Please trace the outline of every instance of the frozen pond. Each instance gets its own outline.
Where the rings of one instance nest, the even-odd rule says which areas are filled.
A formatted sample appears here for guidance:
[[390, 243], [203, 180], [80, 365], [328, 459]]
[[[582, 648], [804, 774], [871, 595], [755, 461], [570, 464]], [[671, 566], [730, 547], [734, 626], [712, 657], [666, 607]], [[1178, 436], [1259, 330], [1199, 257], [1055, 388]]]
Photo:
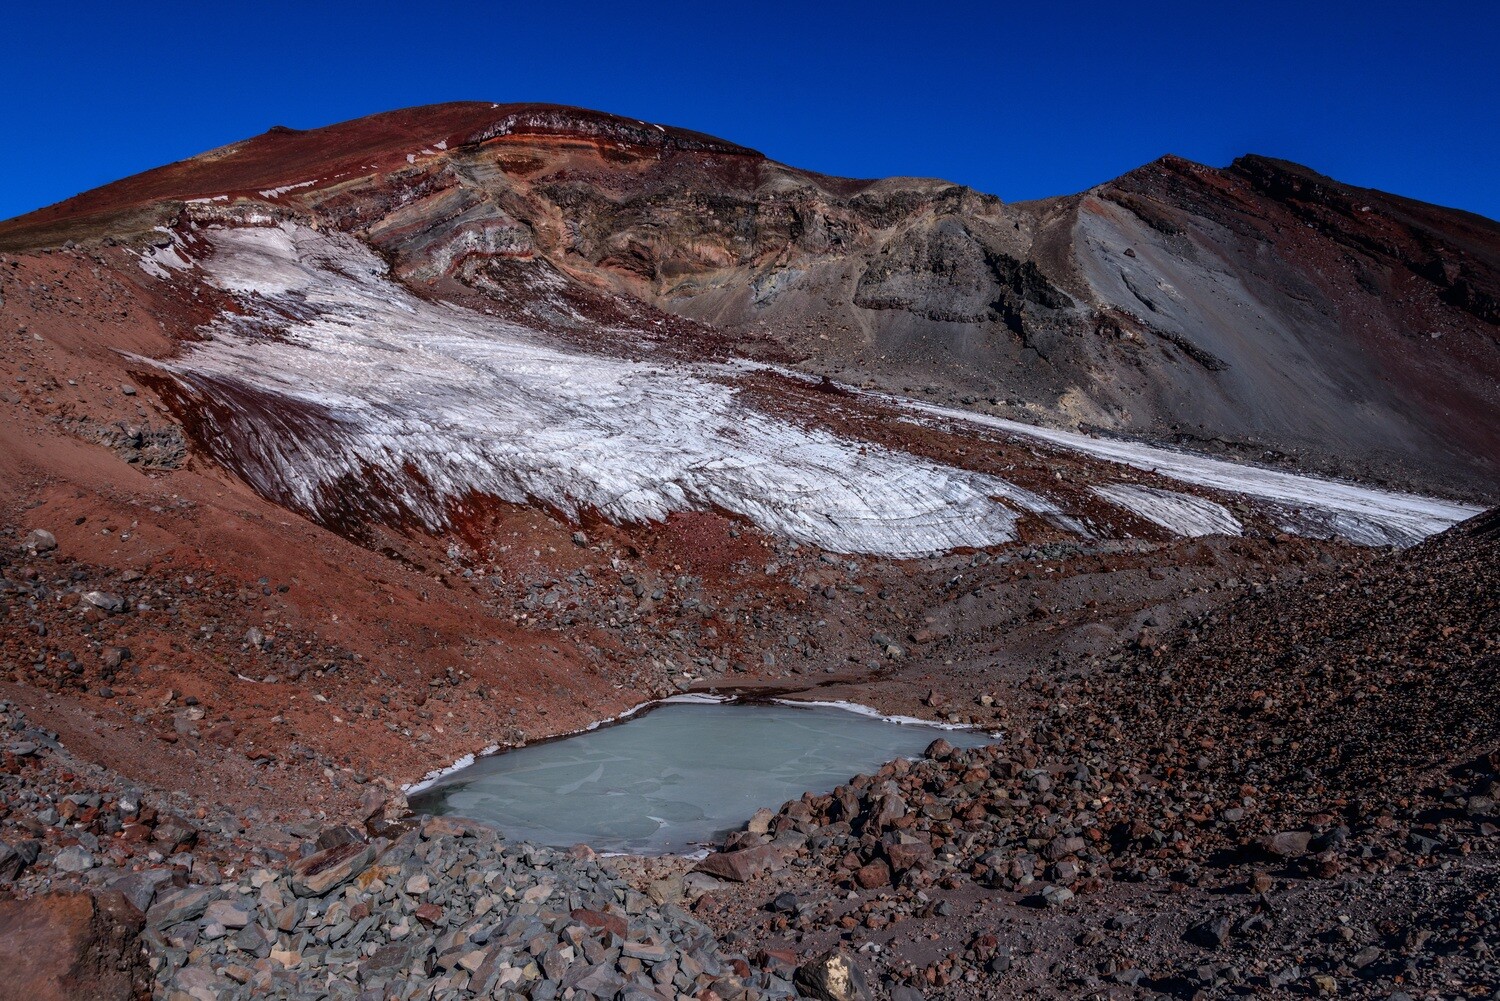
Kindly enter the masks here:
[[775, 807], [808, 791], [823, 793], [896, 757], [918, 757], [932, 740], [943, 737], [956, 746], [979, 746], [995, 739], [982, 733], [896, 723], [840, 708], [730, 703], [664, 705], [628, 722], [482, 759], [411, 798], [414, 810], [454, 814], [495, 824], [509, 840], [564, 847], [584, 842], [599, 851], [656, 854], [686, 851], [742, 827], [758, 807]]

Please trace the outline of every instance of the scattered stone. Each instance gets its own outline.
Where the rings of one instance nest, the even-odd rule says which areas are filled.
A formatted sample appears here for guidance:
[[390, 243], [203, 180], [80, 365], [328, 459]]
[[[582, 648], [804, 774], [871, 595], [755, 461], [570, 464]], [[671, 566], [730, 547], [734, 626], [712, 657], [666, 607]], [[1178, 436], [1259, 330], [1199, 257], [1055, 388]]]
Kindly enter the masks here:
[[124, 601], [119, 595], [108, 592], [96, 591], [87, 591], [81, 595], [81, 602], [111, 614], [115, 614], [123, 611], [125, 607]]
[[50, 552], [57, 549], [58, 545], [56, 538], [51, 532], [41, 529], [33, 529], [24, 537], [23, 548], [28, 552], [35, 554]]
[[826, 1001], [868, 1001], [870, 995], [864, 974], [851, 955], [841, 950], [835, 950], [823, 954], [798, 967], [794, 976], [794, 984], [803, 997]]

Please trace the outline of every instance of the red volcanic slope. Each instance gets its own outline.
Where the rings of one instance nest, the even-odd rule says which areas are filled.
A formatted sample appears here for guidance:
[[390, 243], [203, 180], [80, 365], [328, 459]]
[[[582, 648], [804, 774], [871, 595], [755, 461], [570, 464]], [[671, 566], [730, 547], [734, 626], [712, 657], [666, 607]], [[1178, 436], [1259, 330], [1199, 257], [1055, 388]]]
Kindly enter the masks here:
[[655, 148], [765, 158], [754, 150], [701, 133], [563, 105], [528, 103], [453, 102], [387, 112], [307, 131], [274, 126], [264, 134], [102, 186], [4, 223], [0, 230], [18, 234], [115, 214], [167, 199], [185, 199], [224, 193], [247, 193], [308, 180], [358, 175], [404, 164], [407, 154], [443, 143], [451, 150], [508, 135], [553, 136]]

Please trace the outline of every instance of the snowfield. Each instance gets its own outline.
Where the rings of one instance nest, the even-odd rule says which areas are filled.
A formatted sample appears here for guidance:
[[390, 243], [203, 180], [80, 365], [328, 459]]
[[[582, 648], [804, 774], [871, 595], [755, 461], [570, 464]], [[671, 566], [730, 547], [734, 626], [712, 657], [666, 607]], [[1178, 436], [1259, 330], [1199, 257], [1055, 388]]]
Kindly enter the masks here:
[[902, 399], [898, 403], [927, 416], [1042, 441], [1093, 457], [1152, 472], [1163, 477], [1251, 499], [1279, 517], [1286, 531], [1323, 537], [1337, 536], [1360, 545], [1410, 545], [1483, 511], [1480, 507], [1223, 460], [1133, 441], [1097, 438], [1085, 434], [1036, 426], [989, 415]]
[[1193, 537], [1215, 534], [1242, 535], [1244, 526], [1222, 505], [1198, 496], [1137, 484], [1117, 483], [1091, 488], [1093, 493], [1179, 535]]
[[588, 509], [618, 523], [654, 521], [676, 511], [720, 509], [743, 517], [768, 531], [835, 551], [903, 557], [1010, 541], [1020, 512], [1034, 512], [1076, 529], [1051, 502], [1001, 480], [800, 427], [747, 406], [735, 389], [675, 366], [655, 365], [568, 351], [521, 327], [475, 313], [418, 299], [387, 277], [385, 263], [354, 239], [291, 225], [208, 230], [217, 252], [201, 264], [212, 283], [237, 294], [248, 315], [224, 314], [211, 327], [212, 338], [165, 366], [210, 399], [270, 401], [257, 416], [229, 428], [227, 461], [263, 492], [311, 514], [366, 498], [396, 499], [404, 512], [435, 532], [448, 526], [463, 499], [478, 493], [517, 503], [541, 503], [572, 515]]
[[[476, 496], [546, 506], [572, 517], [590, 511], [617, 523], [646, 523], [688, 510], [720, 510], [742, 517], [769, 532], [838, 552], [904, 557], [1012, 542], [1022, 513], [1036, 514], [1073, 533], [1087, 535], [1084, 525], [1051, 500], [1006, 481], [789, 422], [751, 406], [721, 378], [726, 366], [651, 364], [571, 350], [517, 324], [415, 297], [389, 276], [386, 262], [353, 238], [288, 223], [274, 226], [212, 227], [204, 232], [216, 251], [199, 263], [210, 282], [234, 294], [241, 309], [223, 313], [209, 326], [210, 339], [161, 364], [201, 401], [210, 449], [263, 494], [310, 515], [343, 520], [350, 512], [416, 522], [432, 532], [451, 528]], [[1217, 460], [1134, 443], [1099, 439], [896, 398], [916, 421], [940, 419], [1022, 436], [1257, 502], [1293, 531], [1338, 535], [1363, 544], [1412, 543], [1478, 511], [1460, 505]], [[1240, 534], [1242, 525], [1224, 506], [1193, 494], [1122, 482], [1093, 487], [1096, 496], [1180, 535]], [[173, 245], [141, 261], [153, 273], [194, 266]]]

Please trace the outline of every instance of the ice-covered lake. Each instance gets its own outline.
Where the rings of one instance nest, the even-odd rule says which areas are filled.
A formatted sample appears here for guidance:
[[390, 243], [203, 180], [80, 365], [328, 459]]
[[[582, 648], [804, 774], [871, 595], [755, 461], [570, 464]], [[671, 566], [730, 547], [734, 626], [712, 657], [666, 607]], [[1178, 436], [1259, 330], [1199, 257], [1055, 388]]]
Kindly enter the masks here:
[[411, 797], [414, 810], [457, 815], [492, 823], [509, 839], [562, 847], [585, 843], [598, 851], [655, 854], [689, 851], [742, 826], [760, 806], [774, 807], [807, 791], [823, 793], [896, 757], [917, 757], [938, 736], [957, 746], [978, 746], [995, 740], [987, 734], [894, 722], [842, 708], [746, 703], [665, 705], [623, 723], [481, 759]]

